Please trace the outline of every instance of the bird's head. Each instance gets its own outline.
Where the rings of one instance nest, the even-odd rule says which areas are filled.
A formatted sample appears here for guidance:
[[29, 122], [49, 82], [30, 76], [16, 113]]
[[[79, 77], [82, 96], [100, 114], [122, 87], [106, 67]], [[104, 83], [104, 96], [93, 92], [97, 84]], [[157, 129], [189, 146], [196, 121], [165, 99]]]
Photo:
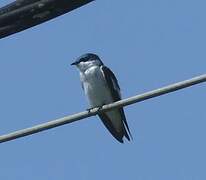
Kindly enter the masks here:
[[99, 66], [103, 65], [102, 61], [100, 59], [96, 54], [88, 53], [86, 54], [84, 54], [78, 58], [77, 59], [76, 61], [71, 64], [72, 65], [76, 65], [77, 67], [80, 71], [84, 71], [93, 66]]

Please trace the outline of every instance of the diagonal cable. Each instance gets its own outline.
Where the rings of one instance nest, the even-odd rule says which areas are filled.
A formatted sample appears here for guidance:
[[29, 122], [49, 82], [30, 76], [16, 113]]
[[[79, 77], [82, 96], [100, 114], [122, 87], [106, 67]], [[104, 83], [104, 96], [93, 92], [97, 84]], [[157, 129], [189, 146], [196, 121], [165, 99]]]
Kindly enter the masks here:
[[199, 76], [183, 81], [173, 84], [157, 89], [138, 95], [125, 99], [106, 105], [103, 106], [99, 112], [99, 108], [95, 108], [90, 111], [85, 111], [72, 115], [71, 115], [61, 118], [48, 122], [31, 127], [0, 136], [0, 143], [13, 140], [22, 137], [37, 133], [46, 130], [60, 126], [80, 120], [92, 116], [96, 115], [100, 112], [103, 112], [108, 111], [112, 109], [129, 105], [159, 96], [179, 90], [185, 88], [201, 83], [206, 82], [206, 74], [202, 74], [204, 75]]
[[69, 12], [80, 7], [85, 5], [95, 0], [17, 0], [5, 6], [0, 8], [0, 39], [32, 27], [45, 22], [52, 19]]

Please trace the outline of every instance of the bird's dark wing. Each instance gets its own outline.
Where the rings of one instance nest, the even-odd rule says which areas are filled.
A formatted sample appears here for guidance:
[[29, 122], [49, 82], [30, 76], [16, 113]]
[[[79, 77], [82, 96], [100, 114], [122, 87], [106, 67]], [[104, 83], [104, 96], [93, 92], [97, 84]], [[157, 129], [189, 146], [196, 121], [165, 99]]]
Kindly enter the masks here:
[[114, 99], [114, 101], [119, 101], [121, 99], [120, 88], [117, 80], [114, 74], [110, 69], [105, 66], [101, 66], [101, 69], [103, 73], [105, 79], [110, 90], [112, 94], [112, 96]]
[[[111, 93], [115, 103], [116, 100], [117, 101], [121, 100], [120, 88], [117, 80], [113, 72], [107, 67], [103, 65], [102, 64], [101, 69], [102, 71], [105, 79], [107, 83], [108, 87], [109, 88]], [[126, 119], [123, 108], [118, 108], [119, 112], [121, 115], [123, 123], [126, 127], [126, 128], [123, 126], [124, 133], [126, 138], [127, 138], [129, 141], [131, 136], [131, 138], [132, 138], [130, 130], [128, 125]], [[130, 136], [130, 138], [127, 132], [128, 130], [128, 132], [129, 132]], [[107, 126], [107, 125], [104, 126], [108, 127]], [[126, 129], [127, 129], [127, 131], [126, 132]], [[105, 122], [103, 123], [105, 124]]]
[[98, 115], [102, 121], [103, 123], [109, 131], [113, 136], [114, 137], [120, 142], [123, 143], [123, 139], [122, 139], [124, 134], [122, 133], [118, 133], [114, 127], [110, 119], [107, 115], [106, 113], [99, 113]]

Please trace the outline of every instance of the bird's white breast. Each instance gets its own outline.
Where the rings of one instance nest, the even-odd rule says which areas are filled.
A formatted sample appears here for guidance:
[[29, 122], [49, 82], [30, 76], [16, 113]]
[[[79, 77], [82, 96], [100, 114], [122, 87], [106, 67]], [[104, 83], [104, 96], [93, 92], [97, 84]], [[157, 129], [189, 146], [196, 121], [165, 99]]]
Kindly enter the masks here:
[[83, 84], [83, 86], [85, 93], [88, 98], [89, 102], [91, 106], [92, 107], [103, 106], [101, 105], [107, 104], [113, 102], [113, 100], [110, 92], [107, 85], [103, 74], [99, 66], [93, 66], [89, 68], [84, 72], [81, 72], [80, 75], [81, 80]]
[[[84, 72], [80, 72], [80, 78], [82, 82], [84, 91], [89, 101], [91, 107], [97, 107], [114, 102], [110, 91], [106, 83], [103, 73], [100, 68], [99, 66], [93, 66], [89, 68]], [[121, 116], [118, 110], [113, 110], [105, 113], [107, 114], [107, 115], [110, 119], [117, 132], [122, 132], [122, 127]]]

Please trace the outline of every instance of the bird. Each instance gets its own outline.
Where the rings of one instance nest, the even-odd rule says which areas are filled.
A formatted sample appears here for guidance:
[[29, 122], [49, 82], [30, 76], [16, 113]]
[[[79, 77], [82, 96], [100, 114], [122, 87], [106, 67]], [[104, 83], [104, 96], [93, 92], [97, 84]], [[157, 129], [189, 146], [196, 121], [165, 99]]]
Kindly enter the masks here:
[[[82, 87], [91, 107], [90, 109], [98, 107], [101, 108], [103, 105], [115, 102], [121, 100], [121, 96], [120, 89], [117, 79], [112, 71], [108, 67], [104, 65], [99, 56], [93, 53], [86, 53], [77, 58], [71, 65], [75, 65], [80, 73], [80, 79]], [[101, 120], [113, 137], [121, 143], [123, 143], [123, 136], [129, 141], [133, 138], [132, 137], [125, 115], [123, 108], [119, 107], [105, 112], [99, 112], [98, 115]]]

